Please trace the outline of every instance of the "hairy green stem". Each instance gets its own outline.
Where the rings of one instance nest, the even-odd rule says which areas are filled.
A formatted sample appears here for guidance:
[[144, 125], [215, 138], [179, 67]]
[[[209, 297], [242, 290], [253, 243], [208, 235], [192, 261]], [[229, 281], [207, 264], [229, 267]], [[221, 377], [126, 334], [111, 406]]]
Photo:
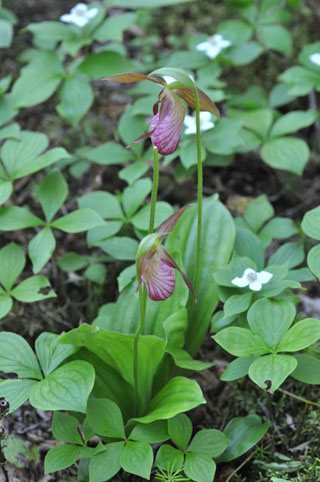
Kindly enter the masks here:
[[[133, 351], [134, 377], [134, 396], [135, 414], [139, 417], [139, 388], [138, 365], [138, 354], [139, 338], [144, 332], [146, 305], [147, 298], [146, 293], [146, 289], [142, 283], [139, 289], [139, 321], [136, 333], [134, 339]], [[158, 149], [154, 147], [153, 185], [151, 198], [150, 213], [148, 234], [154, 233], [154, 223], [158, 188], [159, 178], [159, 162]], [[137, 279], [139, 283], [140, 278], [140, 274], [139, 259], [136, 263]]]
[[196, 259], [194, 277], [194, 288], [196, 291], [198, 281], [200, 260], [201, 248], [201, 239], [202, 217], [202, 206], [203, 184], [202, 158], [201, 153], [200, 123], [200, 115], [199, 96], [196, 87], [194, 87], [195, 98], [196, 112], [196, 130], [197, 152], [197, 169], [198, 179], [197, 202], [198, 215], [197, 220], [197, 236]]
[[320, 404], [316, 402], [314, 402], [299, 396], [285, 390], [280, 388], [278, 388], [279, 391], [287, 395], [300, 401], [309, 405], [314, 405], [312, 406], [320, 407]]

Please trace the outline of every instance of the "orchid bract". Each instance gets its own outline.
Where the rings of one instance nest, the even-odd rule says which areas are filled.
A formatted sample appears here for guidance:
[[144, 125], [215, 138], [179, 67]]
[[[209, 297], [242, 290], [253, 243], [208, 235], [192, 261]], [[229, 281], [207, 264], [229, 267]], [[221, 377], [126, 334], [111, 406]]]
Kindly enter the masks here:
[[[129, 83], [147, 80], [163, 86], [157, 101], [153, 107], [153, 117], [151, 122], [150, 129], [146, 134], [142, 135], [133, 142], [136, 143], [150, 137], [154, 146], [158, 148], [159, 153], [163, 155], [169, 155], [176, 151], [180, 141], [183, 124], [186, 114], [186, 109], [181, 100], [182, 99], [194, 110], [196, 106], [195, 94], [192, 88], [186, 87], [179, 81], [168, 84], [165, 79], [156, 75], [152, 75], [148, 76], [143, 74], [127, 73], [123, 74], [115, 74], [104, 79], [110, 81], [117, 83]], [[199, 99], [199, 110], [209, 112], [219, 118], [219, 111], [207, 95], [201, 90], [197, 88]]]

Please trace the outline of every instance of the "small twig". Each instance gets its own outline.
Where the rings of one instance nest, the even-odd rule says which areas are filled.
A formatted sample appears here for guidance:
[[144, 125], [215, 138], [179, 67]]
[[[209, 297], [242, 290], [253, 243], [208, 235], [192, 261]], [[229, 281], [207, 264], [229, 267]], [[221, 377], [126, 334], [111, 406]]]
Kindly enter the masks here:
[[237, 468], [229, 475], [225, 482], [229, 482], [234, 475], [246, 464], [247, 464], [255, 454], [256, 452], [256, 450], [254, 450]]

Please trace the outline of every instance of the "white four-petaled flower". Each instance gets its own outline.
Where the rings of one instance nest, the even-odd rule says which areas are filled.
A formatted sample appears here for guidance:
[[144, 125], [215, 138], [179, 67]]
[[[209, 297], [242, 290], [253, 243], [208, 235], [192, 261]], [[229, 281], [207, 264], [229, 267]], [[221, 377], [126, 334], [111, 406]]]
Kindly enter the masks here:
[[318, 53], [314, 53], [309, 56], [309, 60], [313, 63], [318, 66], [320, 66], [320, 52], [316, 52]]
[[98, 12], [98, 8], [93, 8], [89, 9], [87, 5], [83, 3], [79, 3], [74, 6], [71, 10], [69, 14], [65, 14], [60, 17], [60, 20], [67, 23], [73, 23], [79, 27], [83, 27], [88, 24], [90, 20], [96, 16]]
[[269, 282], [274, 275], [266, 271], [257, 272], [251, 268], [247, 268], [243, 273], [242, 277], [236, 277], [232, 279], [231, 283], [239, 287], [244, 287], [249, 286], [250, 289], [254, 291], [261, 291], [262, 285]]
[[[212, 114], [208, 112], [200, 112], [200, 131], [205, 131], [210, 129], [214, 127], [214, 122], [212, 122]], [[186, 115], [184, 120], [184, 124], [185, 126], [186, 124], [187, 128], [184, 133], [188, 135], [191, 134], [196, 134], [196, 119], [194, 116]]]
[[207, 41], [199, 43], [196, 47], [196, 49], [200, 51], [204, 51], [207, 56], [211, 59], [215, 58], [219, 55], [222, 50], [232, 45], [231, 41], [224, 39], [222, 35], [218, 34], [216, 34], [210, 37], [209, 37]]

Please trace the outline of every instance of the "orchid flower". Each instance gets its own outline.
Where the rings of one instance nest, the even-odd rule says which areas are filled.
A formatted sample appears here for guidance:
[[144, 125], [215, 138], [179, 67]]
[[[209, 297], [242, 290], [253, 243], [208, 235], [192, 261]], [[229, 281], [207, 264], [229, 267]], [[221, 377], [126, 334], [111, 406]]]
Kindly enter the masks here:
[[314, 53], [309, 56], [309, 60], [313, 63], [318, 66], [320, 66], [320, 52], [316, 52], [318, 53]]
[[71, 10], [69, 14], [65, 14], [60, 17], [60, 21], [68, 23], [72, 23], [76, 25], [81, 28], [88, 24], [90, 20], [96, 16], [98, 12], [98, 8], [93, 8], [89, 9], [87, 5], [83, 3], [79, 3], [74, 6]]
[[[153, 107], [153, 117], [151, 122], [150, 129], [147, 133], [141, 136], [132, 143], [136, 143], [150, 137], [154, 145], [162, 155], [168, 155], [174, 153], [179, 144], [184, 120], [186, 113], [186, 108], [181, 100], [182, 98], [192, 109], [196, 109], [195, 97], [193, 89], [185, 86], [177, 81], [173, 82], [169, 79], [169, 84], [166, 82], [165, 77], [130, 73], [112, 75], [104, 79], [106, 80], [118, 83], [129, 83], [147, 80], [163, 86], [157, 101]], [[200, 111], [207, 111], [219, 117], [219, 113], [216, 107], [206, 94], [198, 88], [199, 102]]]
[[164, 221], [158, 228], [156, 232], [147, 236], [140, 242], [137, 255], [139, 278], [138, 286], [136, 291], [138, 291], [143, 282], [146, 287], [148, 296], [155, 301], [160, 301], [165, 300], [171, 296], [175, 287], [175, 268], [181, 274], [187, 286], [193, 294], [195, 301], [196, 299], [192, 284], [188, 277], [183, 273], [177, 264], [162, 245], [162, 242], [173, 229], [186, 208], [186, 206], [173, 214]]
[[262, 285], [269, 282], [274, 275], [266, 271], [257, 272], [251, 268], [247, 268], [243, 273], [242, 277], [237, 277], [231, 280], [231, 283], [239, 287], [244, 287], [248, 286], [253, 291], [261, 291]]
[[196, 47], [197, 50], [202, 51], [211, 59], [215, 58], [219, 55], [222, 50], [232, 45], [231, 41], [224, 39], [222, 35], [218, 34], [215, 34], [207, 39], [207, 41], [199, 43]]

